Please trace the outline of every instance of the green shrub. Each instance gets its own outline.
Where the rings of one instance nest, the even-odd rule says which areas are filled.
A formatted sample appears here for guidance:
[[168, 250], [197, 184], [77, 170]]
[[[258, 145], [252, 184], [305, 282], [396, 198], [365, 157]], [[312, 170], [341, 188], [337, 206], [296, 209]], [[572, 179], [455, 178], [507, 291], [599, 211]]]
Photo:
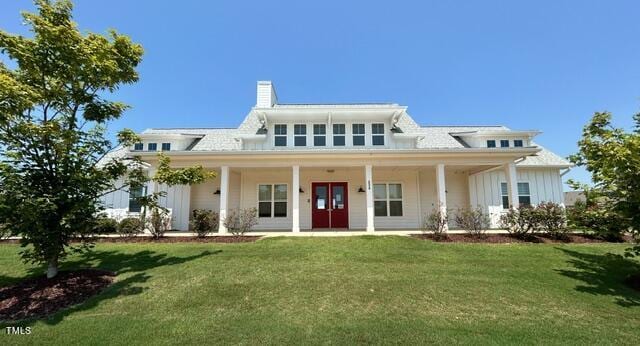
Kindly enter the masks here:
[[569, 226], [586, 234], [589, 234], [601, 239], [609, 241], [620, 241], [625, 231], [627, 231], [629, 226], [628, 220], [623, 217], [619, 213], [609, 206], [602, 202], [596, 202], [594, 201], [586, 203], [582, 201], [577, 201], [574, 206], [567, 209], [567, 217]]
[[454, 217], [454, 221], [458, 227], [466, 231], [470, 235], [474, 237], [482, 237], [490, 226], [490, 219], [488, 215], [484, 213], [482, 208], [479, 207], [474, 209], [470, 208], [464, 208], [458, 209]]
[[210, 233], [217, 232], [219, 227], [219, 217], [218, 213], [208, 210], [201, 209], [197, 209], [192, 211], [192, 217], [190, 221], [191, 230], [196, 233], [199, 238], [203, 238]]
[[224, 225], [234, 236], [238, 237], [242, 236], [252, 228], [258, 223], [257, 212], [257, 208], [252, 208], [248, 209], [243, 209], [239, 210], [237, 209], [231, 210], [224, 220]]
[[434, 240], [442, 240], [447, 238], [448, 215], [439, 208], [435, 208], [425, 216], [424, 221], [422, 227], [423, 232], [432, 232]]
[[566, 212], [564, 207], [554, 202], [545, 202], [538, 205], [535, 209], [539, 222], [539, 227], [541, 231], [546, 233], [556, 239], [562, 239], [566, 238], [568, 232], [567, 223]]
[[0, 239], [4, 239], [9, 237], [10, 236], [10, 232], [8, 228], [5, 224], [0, 223]]
[[96, 219], [93, 229], [94, 234], [98, 235], [113, 234], [118, 233], [118, 222], [114, 219], [102, 216]]
[[120, 236], [125, 237], [129, 237], [127, 238], [133, 237], [143, 232], [144, 228], [144, 222], [139, 218], [129, 217], [121, 220], [118, 226], [118, 232]]
[[539, 228], [539, 214], [532, 206], [523, 206], [519, 208], [511, 208], [505, 213], [501, 215], [500, 220], [501, 227], [507, 230], [511, 234], [519, 238], [526, 238], [529, 236]]

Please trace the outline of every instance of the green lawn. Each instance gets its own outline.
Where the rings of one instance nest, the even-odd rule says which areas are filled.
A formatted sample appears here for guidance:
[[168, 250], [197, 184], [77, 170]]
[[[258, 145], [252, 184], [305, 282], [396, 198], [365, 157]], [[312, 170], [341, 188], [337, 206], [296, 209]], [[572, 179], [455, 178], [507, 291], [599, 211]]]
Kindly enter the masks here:
[[[14, 324], [33, 327], [29, 336], [0, 335], [0, 344], [46, 344], [174, 344], [177, 338], [183, 340], [182, 344], [283, 344], [455, 343], [478, 344], [636, 344], [640, 338], [640, 295], [620, 283], [631, 270], [640, 270], [639, 264], [609, 255], [623, 253], [625, 245], [447, 244], [391, 236], [385, 237], [312, 238], [276, 238], [241, 244], [99, 244], [90, 256], [71, 258], [67, 265], [73, 267], [93, 266], [118, 272], [117, 283], [101, 295], [84, 304], [58, 314], [49, 320]], [[0, 244], [0, 286], [10, 284], [32, 273], [34, 268], [20, 263], [17, 256], [19, 246]]]

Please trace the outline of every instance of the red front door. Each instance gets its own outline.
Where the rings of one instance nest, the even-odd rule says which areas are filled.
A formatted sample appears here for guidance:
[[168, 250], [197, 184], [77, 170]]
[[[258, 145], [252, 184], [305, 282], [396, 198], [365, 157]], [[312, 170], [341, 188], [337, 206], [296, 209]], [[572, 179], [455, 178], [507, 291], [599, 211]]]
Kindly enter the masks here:
[[335, 183], [312, 183], [312, 228], [348, 228], [348, 190], [346, 182]]

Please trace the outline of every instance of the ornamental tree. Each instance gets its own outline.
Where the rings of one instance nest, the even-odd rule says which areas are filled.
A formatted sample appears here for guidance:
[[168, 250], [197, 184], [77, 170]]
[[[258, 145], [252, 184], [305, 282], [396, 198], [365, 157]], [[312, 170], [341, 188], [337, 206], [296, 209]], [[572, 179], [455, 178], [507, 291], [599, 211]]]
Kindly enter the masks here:
[[[616, 213], [621, 220], [621, 227], [631, 227], [637, 235], [640, 230], [640, 113], [633, 116], [635, 124], [634, 129], [630, 132], [620, 128], [616, 128], [611, 125], [611, 114], [607, 112], [596, 112], [590, 122], [584, 127], [582, 137], [578, 143], [579, 152], [569, 157], [572, 163], [584, 167], [591, 173], [594, 186], [590, 193], [598, 193], [608, 201], [605, 207], [612, 213]], [[580, 184], [572, 182], [576, 187]]]
[[[123, 103], [107, 99], [122, 85], [135, 83], [139, 78], [136, 69], [142, 58], [143, 48], [129, 38], [112, 30], [106, 36], [93, 33], [82, 34], [72, 19], [72, 5], [70, 1], [36, 0], [37, 13], [23, 13], [24, 19], [34, 36], [29, 38], [0, 31], [0, 52], [15, 62], [15, 69], [0, 63], [0, 222], [3, 232], [21, 237], [21, 256], [25, 261], [48, 264], [47, 277], [55, 277], [60, 262], [69, 252], [86, 250], [92, 247], [91, 239], [97, 216], [102, 209], [98, 199], [105, 194], [117, 190], [139, 187], [150, 181], [139, 158], [109, 159], [109, 153], [118, 146], [129, 146], [140, 139], [130, 130], [119, 131], [115, 144], [106, 137], [106, 125], [112, 120], [121, 117], [128, 107]], [[205, 179], [211, 175], [199, 167], [172, 171], [166, 158], [165, 163], [156, 181], [168, 183], [185, 183]], [[157, 201], [158, 193], [147, 197], [150, 202]], [[115, 182], [124, 177], [125, 183], [116, 187]], [[79, 245], [70, 245], [73, 239], [82, 240]]]

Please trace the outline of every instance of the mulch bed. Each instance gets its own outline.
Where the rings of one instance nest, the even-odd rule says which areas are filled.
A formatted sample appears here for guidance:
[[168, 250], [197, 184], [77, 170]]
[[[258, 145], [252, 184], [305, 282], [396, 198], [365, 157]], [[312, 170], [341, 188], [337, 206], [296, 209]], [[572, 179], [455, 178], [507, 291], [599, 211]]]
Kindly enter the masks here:
[[[263, 237], [261, 236], [243, 236], [239, 237], [229, 236], [209, 236], [204, 238], [176, 236], [164, 237], [157, 239], [146, 236], [141, 237], [133, 237], [129, 238], [125, 237], [98, 237], [93, 239], [94, 242], [99, 243], [239, 243], [254, 242]], [[0, 243], [16, 244], [20, 243], [18, 239], [5, 239], [0, 241]]]
[[61, 271], [54, 279], [47, 279], [45, 275], [28, 279], [14, 285], [0, 288], [0, 321], [11, 321], [35, 318], [43, 318], [61, 310], [83, 302], [99, 293], [114, 282], [115, 273], [106, 271], [91, 269], [70, 271]]
[[421, 234], [417, 235], [413, 235], [414, 238], [431, 240], [439, 242], [464, 243], [604, 243], [607, 241], [586, 235], [578, 234], [570, 234], [564, 239], [555, 239], [545, 235], [532, 235], [524, 239], [518, 238], [509, 234], [487, 234], [482, 237], [473, 237], [466, 234], [450, 234], [444, 239], [434, 239], [433, 234]]
[[239, 243], [254, 242], [261, 238], [261, 236], [243, 236], [239, 237], [231, 236], [210, 236], [205, 238], [191, 237], [164, 237], [157, 239], [150, 237], [135, 237], [131, 238], [119, 237], [108, 237], [96, 239], [96, 242], [105, 243], [195, 243]]

